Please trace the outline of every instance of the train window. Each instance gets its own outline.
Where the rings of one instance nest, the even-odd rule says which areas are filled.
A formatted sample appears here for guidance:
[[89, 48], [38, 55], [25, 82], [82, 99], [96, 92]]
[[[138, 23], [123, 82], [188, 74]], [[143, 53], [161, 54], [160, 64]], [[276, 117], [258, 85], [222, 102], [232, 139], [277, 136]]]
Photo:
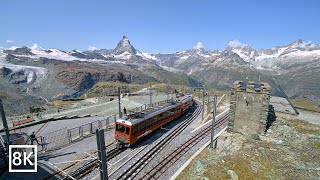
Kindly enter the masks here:
[[122, 124], [117, 124], [116, 127], [116, 131], [124, 133], [125, 129], [125, 126], [121, 125]]
[[125, 132], [128, 136], [130, 132], [130, 127], [126, 127], [125, 126], [126, 130]]
[[136, 126], [133, 126], [133, 130], [132, 134], [136, 134], [134, 133], [138, 132], [138, 125], [134, 125]]
[[152, 119], [148, 119], [150, 120], [147, 120], [147, 127], [150, 127], [152, 124]]
[[140, 132], [145, 130], [145, 127], [146, 123], [145, 122], [141, 122], [140, 125]]
[[168, 116], [168, 112], [165, 112], [163, 118], [169, 117]]

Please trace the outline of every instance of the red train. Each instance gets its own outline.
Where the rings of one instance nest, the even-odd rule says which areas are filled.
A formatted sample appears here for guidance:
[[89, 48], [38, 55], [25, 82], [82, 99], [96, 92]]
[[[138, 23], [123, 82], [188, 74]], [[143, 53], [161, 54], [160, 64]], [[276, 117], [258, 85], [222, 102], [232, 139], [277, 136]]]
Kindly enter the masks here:
[[132, 145], [138, 141], [142, 138], [171, 121], [177, 118], [188, 111], [193, 105], [193, 100], [192, 95], [183, 95], [179, 97], [178, 96], [177, 100], [160, 107], [151, 112], [146, 114], [144, 111], [126, 115], [122, 118], [116, 120], [115, 138], [119, 147], [128, 147]]

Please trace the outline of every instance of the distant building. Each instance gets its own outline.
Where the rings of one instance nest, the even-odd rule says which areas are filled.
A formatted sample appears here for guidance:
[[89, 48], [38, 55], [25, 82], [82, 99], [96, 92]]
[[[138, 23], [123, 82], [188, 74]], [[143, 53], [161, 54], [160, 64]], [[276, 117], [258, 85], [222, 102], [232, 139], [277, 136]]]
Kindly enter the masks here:
[[243, 134], [249, 135], [254, 134], [263, 134], [266, 130], [267, 126], [269, 126], [268, 120], [268, 114], [270, 107], [269, 108], [270, 96], [270, 87], [268, 83], [259, 83], [251, 82], [245, 83], [241, 81], [236, 81], [233, 87], [233, 91], [231, 94], [230, 111], [228, 127], [228, 132], [237, 132]]

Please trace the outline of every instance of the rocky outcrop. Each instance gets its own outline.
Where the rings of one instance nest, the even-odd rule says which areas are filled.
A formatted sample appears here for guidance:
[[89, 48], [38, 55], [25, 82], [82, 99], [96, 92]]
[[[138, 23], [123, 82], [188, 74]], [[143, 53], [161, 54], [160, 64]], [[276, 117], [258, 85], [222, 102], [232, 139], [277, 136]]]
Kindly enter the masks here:
[[24, 46], [20, 48], [16, 48], [15, 50], [4, 50], [4, 53], [10, 54], [21, 55], [33, 55], [33, 53], [32, 53], [30, 48]]
[[4, 67], [1, 67], [3, 68], [0, 68], [0, 76], [6, 77], [7, 76], [12, 72], [12, 70], [8, 68]]

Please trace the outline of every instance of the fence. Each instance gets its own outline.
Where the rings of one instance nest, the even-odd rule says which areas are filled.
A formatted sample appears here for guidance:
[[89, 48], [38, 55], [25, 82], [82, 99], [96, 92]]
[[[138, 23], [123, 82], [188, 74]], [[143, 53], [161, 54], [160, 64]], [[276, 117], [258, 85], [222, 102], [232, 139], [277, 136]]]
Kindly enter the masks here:
[[99, 120], [89, 123], [73, 128], [70, 129], [66, 128], [60, 129], [53, 132], [47, 134], [41, 137], [42, 138], [41, 140], [44, 145], [44, 150], [51, 150], [60, 147], [69, 143], [75, 141], [79, 140], [85, 137], [90, 136], [95, 133], [95, 130], [100, 128], [101, 129], [109, 129], [114, 126], [113, 125], [117, 117], [116, 115], [112, 115], [102, 120]]
[[[108, 129], [112, 127], [115, 123], [116, 119], [118, 119], [120, 115], [116, 114], [118, 115], [112, 115], [102, 120], [99, 120], [89, 123], [76, 127], [70, 129], [66, 128], [60, 129], [53, 132], [47, 134], [41, 137], [41, 141], [44, 146], [43, 145], [44, 150], [49, 150], [60, 147], [74, 141], [76, 141], [88, 136], [90, 136], [95, 133], [95, 130], [100, 128], [101, 129]], [[135, 112], [145, 110], [147, 114], [151, 113], [157, 109], [153, 109], [158, 106], [162, 106], [169, 102], [173, 102], [173, 99], [169, 100], [165, 100], [157, 102], [150, 104], [145, 104], [127, 111], [130, 113], [131, 112]]]

